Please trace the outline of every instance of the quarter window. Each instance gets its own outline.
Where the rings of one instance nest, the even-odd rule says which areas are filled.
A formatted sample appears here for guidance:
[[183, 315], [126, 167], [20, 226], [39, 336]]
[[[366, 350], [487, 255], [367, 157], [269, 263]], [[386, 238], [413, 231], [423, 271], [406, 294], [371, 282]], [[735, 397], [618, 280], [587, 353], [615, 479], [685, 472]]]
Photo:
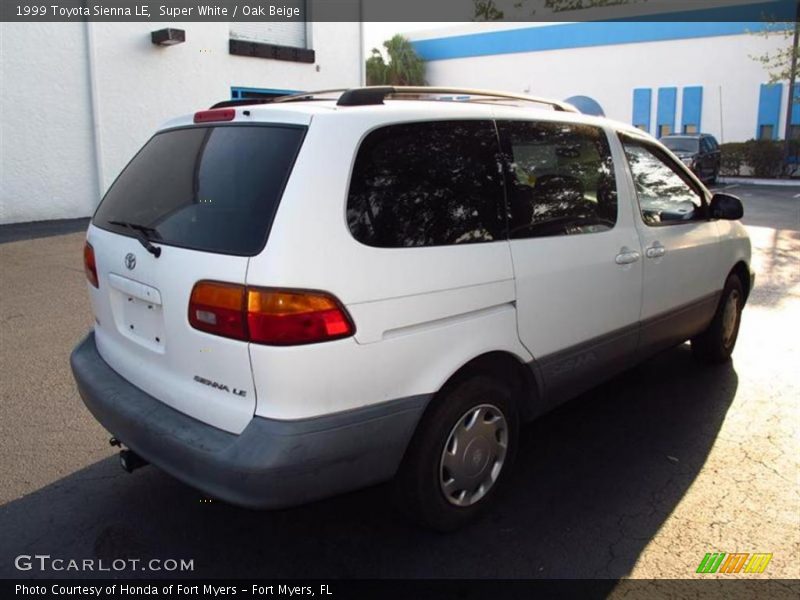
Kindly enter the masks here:
[[634, 141], [623, 140], [624, 147], [637, 195], [643, 221], [648, 225], [655, 226], [678, 224], [704, 217], [703, 202], [700, 193], [688, 183], [675, 164], [660, 150], [652, 146]]
[[433, 246], [495, 241], [506, 239], [502, 212], [503, 186], [495, 128], [491, 121], [443, 121], [392, 125], [371, 132], [364, 140], [357, 154], [350, 186], [347, 209], [347, 220], [353, 236], [364, 244], [383, 248]]
[[613, 228], [617, 218], [617, 193], [612, 160], [606, 135], [601, 129], [591, 126], [572, 124], [518, 121], [498, 122], [508, 172], [509, 230], [511, 239], [600, 232]]

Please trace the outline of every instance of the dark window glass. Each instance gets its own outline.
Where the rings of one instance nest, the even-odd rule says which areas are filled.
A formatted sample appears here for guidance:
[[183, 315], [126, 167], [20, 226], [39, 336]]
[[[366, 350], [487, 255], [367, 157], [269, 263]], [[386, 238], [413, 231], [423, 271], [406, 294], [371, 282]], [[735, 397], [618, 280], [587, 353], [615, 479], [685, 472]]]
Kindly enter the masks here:
[[654, 147], [634, 141], [623, 140], [624, 146], [637, 194], [642, 218], [647, 225], [654, 226], [676, 224], [703, 218], [704, 214], [702, 196], [693, 186], [689, 184], [677, 166], [666, 154]]
[[397, 247], [431, 246], [493, 241], [506, 238], [502, 216], [503, 192], [495, 130], [491, 121], [447, 121], [392, 125], [371, 132], [362, 143], [356, 159], [350, 186], [347, 210], [347, 218], [350, 229], [356, 239], [367, 245], [386, 248]]
[[661, 141], [667, 148], [676, 153], [694, 153], [698, 152], [698, 138], [690, 137], [671, 136], [663, 139]]
[[132, 160], [109, 190], [94, 216], [94, 225], [126, 235], [134, 234], [124, 223], [140, 226], [149, 238], [159, 243], [225, 254], [254, 255], [262, 249], [285, 184], [304, 136], [305, 128], [278, 126], [220, 126], [172, 130], [155, 135]]
[[518, 121], [497, 122], [509, 171], [509, 229], [511, 238], [521, 238], [598, 232], [612, 229], [617, 220], [617, 192], [612, 160], [606, 135], [600, 128], [585, 125]]

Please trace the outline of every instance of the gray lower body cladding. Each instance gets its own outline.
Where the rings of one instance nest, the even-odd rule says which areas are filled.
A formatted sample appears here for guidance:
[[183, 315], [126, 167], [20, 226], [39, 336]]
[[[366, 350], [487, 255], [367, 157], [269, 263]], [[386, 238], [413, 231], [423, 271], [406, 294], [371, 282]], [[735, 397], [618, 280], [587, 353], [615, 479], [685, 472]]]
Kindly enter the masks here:
[[119, 440], [148, 461], [180, 480], [212, 496], [237, 505], [255, 508], [277, 508], [300, 504], [388, 480], [396, 472], [417, 423], [429, 400], [429, 396], [416, 396], [322, 417], [293, 421], [278, 421], [255, 416], [242, 433], [237, 435], [223, 431], [178, 412], [134, 386], [115, 372], [100, 356], [95, 345], [94, 334], [90, 333], [71, 354], [71, 366], [83, 401], [98, 421]]

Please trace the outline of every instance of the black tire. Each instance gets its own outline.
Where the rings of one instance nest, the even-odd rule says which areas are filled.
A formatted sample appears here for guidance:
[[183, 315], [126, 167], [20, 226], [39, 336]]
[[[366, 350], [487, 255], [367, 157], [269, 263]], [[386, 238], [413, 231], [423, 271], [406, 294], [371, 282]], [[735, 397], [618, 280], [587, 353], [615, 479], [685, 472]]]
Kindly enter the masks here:
[[[452, 383], [439, 393], [423, 417], [410, 443], [393, 484], [395, 497], [399, 509], [421, 525], [439, 531], [452, 531], [478, 518], [492, 503], [511, 469], [517, 449], [519, 420], [515, 404], [508, 388], [489, 376], [476, 375]], [[483, 410], [485, 427], [501, 427], [505, 423], [505, 455], [499, 462], [500, 466], [493, 483], [485, 484], [485, 493], [461, 491], [469, 495], [460, 502], [475, 502], [468, 505], [456, 505], [459, 494], [454, 494], [449, 501], [444, 491], [445, 479], [455, 481], [444, 465], [445, 446], [456, 433], [456, 428], [470, 412], [477, 417]], [[458, 464], [458, 468], [465, 471], [461, 480], [477, 484], [483, 479], [491, 476], [492, 468], [498, 464], [497, 455], [503, 451], [494, 447], [487, 432], [482, 442], [476, 438], [461, 446], [473, 449], [462, 453], [454, 452], [449, 454]], [[469, 472], [482, 462], [484, 465], [473, 481]], [[488, 421], [498, 416], [491, 409], [498, 410], [504, 421]], [[503, 437], [499, 430], [495, 436]]]
[[[719, 364], [729, 360], [737, 339], [745, 297], [742, 282], [737, 275], [733, 274], [728, 277], [715, 314], [710, 324], [706, 330], [691, 340], [691, 345], [694, 357], [701, 362], [708, 364]], [[730, 310], [729, 303], [736, 302], [734, 321], [730, 322], [731, 314], [726, 315], [726, 308]]]

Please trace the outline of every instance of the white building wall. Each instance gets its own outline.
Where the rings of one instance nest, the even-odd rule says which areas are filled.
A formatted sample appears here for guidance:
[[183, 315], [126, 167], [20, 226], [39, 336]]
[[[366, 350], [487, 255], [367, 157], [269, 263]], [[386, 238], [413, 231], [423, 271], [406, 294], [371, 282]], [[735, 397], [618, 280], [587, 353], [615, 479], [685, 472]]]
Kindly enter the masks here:
[[[590, 96], [600, 103], [608, 117], [628, 123], [632, 120], [634, 88], [652, 88], [651, 133], [655, 133], [659, 87], [678, 87], [676, 130], [681, 124], [682, 87], [703, 86], [702, 131], [714, 134], [721, 142], [745, 141], [756, 135], [760, 84], [768, 82], [769, 76], [761, 64], [750, 58], [776, 49], [786, 43], [777, 36], [767, 39], [753, 34], [715, 37], [506, 54], [432, 61], [427, 63], [427, 80], [432, 85], [474, 87], [505, 90], [561, 99], [577, 95]], [[789, 86], [785, 83], [780, 130], [782, 138]], [[445, 37], [433, 30], [417, 36], [410, 34], [412, 39]], [[473, 25], [458, 28], [457, 35], [475, 32]]]
[[[1, 23], [2, 52], [0, 56], [0, 169], [0, 223], [90, 216], [103, 193], [130, 159], [161, 123], [173, 116], [199, 110], [230, 97], [230, 87], [242, 87], [307, 90], [359, 85], [362, 71], [359, 23], [309, 23], [308, 46], [315, 50], [316, 63], [312, 64], [239, 56], [228, 54], [230, 23]], [[149, 32], [170, 26], [186, 30], [186, 43], [163, 48], [152, 44]], [[95, 121], [98, 157], [96, 161], [93, 128]]]
[[21, 26], [0, 22], [0, 223], [84, 216], [92, 212], [98, 193], [92, 141], [92, 127], [84, 25], [80, 23], [45, 23]]

